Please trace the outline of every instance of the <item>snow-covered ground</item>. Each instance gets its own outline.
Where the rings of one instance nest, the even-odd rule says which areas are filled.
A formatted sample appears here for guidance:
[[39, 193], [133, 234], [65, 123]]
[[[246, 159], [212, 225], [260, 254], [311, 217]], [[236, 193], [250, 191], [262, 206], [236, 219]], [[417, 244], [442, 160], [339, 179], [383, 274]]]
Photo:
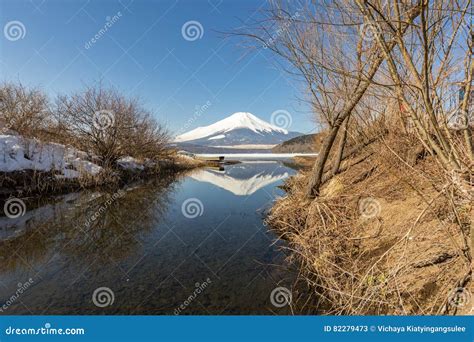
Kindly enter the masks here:
[[118, 166], [122, 168], [122, 169], [135, 171], [138, 170], [144, 170], [145, 166], [135, 158], [129, 156], [121, 158], [117, 162]]
[[87, 154], [68, 146], [54, 143], [43, 143], [33, 139], [29, 139], [16, 135], [0, 135], [0, 172], [9, 172], [27, 170], [46, 171], [55, 171], [58, 178], [78, 178], [88, 176], [94, 176], [98, 174], [102, 171], [101, 167], [87, 160]]

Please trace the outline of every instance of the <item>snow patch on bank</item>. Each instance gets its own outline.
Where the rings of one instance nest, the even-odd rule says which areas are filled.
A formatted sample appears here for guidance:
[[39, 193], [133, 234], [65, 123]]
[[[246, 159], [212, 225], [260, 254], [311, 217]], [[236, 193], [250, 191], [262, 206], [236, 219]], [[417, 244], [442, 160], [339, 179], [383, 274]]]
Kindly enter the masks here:
[[118, 166], [122, 168], [122, 169], [135, 171], [138, 170], [143, 170], [146, 168], [145, 167], [141, 162], [134, 158], [130, 156], [125, 157], [121, 158], [117, 161]]
[[98, 174], [102, 171], [101, 167], [87, 160], [87, 154], [71, 147], [55, 143], [43, 143], [34, 139], [29, 139], [16, 135], [0, 135], [0, 172], [10, 172], [27, 170], [31, 170], [47, 172], [56, 172], [58, 178], [78, 178], [88, 176], [94, 176]]

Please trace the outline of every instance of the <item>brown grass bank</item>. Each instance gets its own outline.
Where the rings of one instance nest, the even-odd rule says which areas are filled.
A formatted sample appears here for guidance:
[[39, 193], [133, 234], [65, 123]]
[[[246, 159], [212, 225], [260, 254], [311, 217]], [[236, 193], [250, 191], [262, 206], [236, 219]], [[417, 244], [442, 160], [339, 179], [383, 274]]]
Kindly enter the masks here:
[[301, 277], [309, 284], [314, 296], [319, 298], [327, 314], [394, 314], [398, 315], [417, 314], [472, 314], [472, 291], [471, 234], [473, 218], [472, 188], [460, 188], [455, 177], [447, 176], [438, 166], [433, 158], [425, 155], [416, 138], [389, 133], [343, 162], [342, 169], [350, 163], [357, 163], [326, 182], [319, 197], [314, 200], [305, 200], [303, 195], [309, 170], [303, 168], [298, 175], [288, 180], [285, 186], [287, 195], [278, 201], [272, 209], [268, 218], [269, 223], [288, 241], [293, 257], [301, 263]]

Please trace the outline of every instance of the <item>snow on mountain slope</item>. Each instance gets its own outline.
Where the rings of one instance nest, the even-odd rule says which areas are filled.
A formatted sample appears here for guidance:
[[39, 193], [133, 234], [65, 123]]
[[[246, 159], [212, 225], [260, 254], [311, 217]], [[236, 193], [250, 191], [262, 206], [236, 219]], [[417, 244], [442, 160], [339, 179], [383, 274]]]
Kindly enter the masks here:
[[238, 112], [226, 118], [208, 126], [203, 127], [199, 127], [176, 137], [175, 142], [182, 142], [201, 139], [207, 137], [211, 140], [213, 136], [219, 136], [219, 138], [226, 133], [233, 130], [242, 129], [248, 129], [258, 134], [276, 132], [284, 134], [288, 134], [287, 130], [280, 128], [262, 120], [250, 113]]
[[267, 162], [263, 164], [245, 163], [227, 167], [224, 172], [212, 170], [213, 169], [200, 170], [191, 174], [190, 177], [197, 181], [209, 183], [226, 190], [238, 196], [247, 196], [252, 194], [264, 187], [287, 178], [289, 175], [286, 168], [277, 166], [277, 163]]
[[225, 174], [210, 170], [205, 170], [195, 174], [191, 174], [191, 178], [201, 182], [207, 182], [215, 185], [221, 188], [231, 192], [235, 195], [240, 196], [247, 196], [268, 185], [284, 179], [288, 177], [288, 173], [280, 175], [274, 176], [270, 174], [263, 174], [263, 172], [255, 175], [248, 179], [242, 180], [231, 177]]

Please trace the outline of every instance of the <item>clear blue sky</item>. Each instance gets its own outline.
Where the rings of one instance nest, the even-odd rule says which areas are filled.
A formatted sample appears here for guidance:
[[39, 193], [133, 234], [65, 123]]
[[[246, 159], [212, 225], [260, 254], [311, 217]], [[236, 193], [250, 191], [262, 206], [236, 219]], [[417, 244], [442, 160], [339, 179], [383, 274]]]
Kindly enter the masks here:
[[[39, 86], [52, 96], [58, 93], [69, 93], [100, 79], [106, 84], [113, 85], [126, 94], [140, 96], [145, 106], [173, 132], [210, 124], [237, 111], [248, 111], [269, 122], [271, 113], [277, 110], [285, 110], [292, 114], [293, 124], [288, 129], [308, 133], [315, 127], [305, 105], [299, 102], [301, 86], [278, 68], [267, 51], [249, 53], [239, 46], [239, 38], [225, 39], [221, 32], [229, 32], [246, 22], [257, 19], [267, 4], [261, 0], [97, 0], [2, 0], [0, 4], [0, 23], [2, 30], [0, 38], [0, 80], [20, 81], [27, 85]], [[183, 25], [190, 20], [199, 22], [202, 26], [202, 37], [192, 41], [184, 39], [182, 32]], [[21, 39], [15, 36], [14, 27], [6, 34], [7, 24], [18, 20], [25, 28], [19, 27]], [[211, 104], [200, 116], [195, 116], [196, 107]], [[104, 34], [99, 33], [106, 25], [108, 19], [111, 25]], [[99, 38], [94, 44], [90, 41], [97, 34]]]

